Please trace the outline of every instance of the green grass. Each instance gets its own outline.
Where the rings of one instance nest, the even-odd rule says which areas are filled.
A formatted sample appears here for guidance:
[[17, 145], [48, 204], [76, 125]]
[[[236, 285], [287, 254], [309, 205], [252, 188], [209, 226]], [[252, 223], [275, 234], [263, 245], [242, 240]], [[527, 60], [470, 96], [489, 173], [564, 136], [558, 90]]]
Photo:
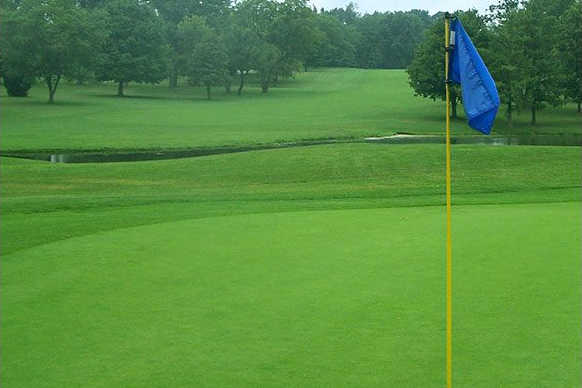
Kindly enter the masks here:
[[[444, 358], [443, 259], [444, 214], [443, 205], [443, 147], [438, 145], [408, 145], [346, 144], [263, 151], [156, 162], [71, 165], [3, 158], [0, 163], [2, 228], [2, 379], [5, 387], [116, 386], [383, 386], [442, 387]], [[581, 157], [579, 147], [516, 147], [454, 146], [455, 380], [460, 386], [573, 386], [580, 381], [580, 315]]]
[[[215, 100], [206, 102], [202, 89], [187, 87], [171, 90], [166, 87], [131, 84], [127, 90], [128, 98], [113, 97], [116, 90], [114, 85], [78, 86], [63, 84], [57, 92], [57, 103], [53, 106], [46, 104], [46, 91], [41, 84], [34, 87], [29, 98], [9, 98], [4, 93], [0, 98], [2, 111], [0, 147], [1, 151], [51, 149], [55, 150], [165, 148], [176, 148], [265, 143], [306, 139], [339, 138], [357, 138], [372, 135], [388, 135], [398, 132], [421, 133], [443, 133], [443, 103], [414, 96], [408, 84], [406, 72], [400, 70], [327, 69], [298, 74], [296, 79], [286, 81], [263, 96], [257, 87], [248, 87], [242, 97], [227, 95], [218, 87], [215, 92]], [[539, 125], [532, 129], [528, 123], [529, 117], [526, 113], [516, 117], [515, 127], [510, 130], [501, 114], [494, 129], [498, 133], [581, 133], [581, 118], [572, 104], [562, 108], [548, 109], [539, 113]], [[463, 121], [453, 122], [453, 131], [457, 134], [474, 134]]]
[[[246, 213], [313, 209], [412, 206], [438, 205], [443, 203], [444, 181], [444, 160], [443, 147], [439, 145], [419, 145], [395, 146], [376, 144], [346, 144], [263, 151], [153, 162], [94, 164], [59, 164], [6, 158], [2, 159], [0, 194], [5, 238], [2, 249], [6, 253], [38, 244], [108, 229], [189, 218]], [[520, 147], [454, 146], [454, 177], [455, 204], [488, 203], [509, 203], [575, 200], [580, 199], [581, 150], [577, 147]]]
[[[335, 144], [148, 162], [88, 164], [60, 164], [0, 157], [0, 236], [1, 252], [0, 379], [4, 387], [231, 387], [347, 386], [440, 387], [444, 385], [444, 146], [438, 145]], [[580, 147], [506, 147], [453, 145], [454, 384], [464, 387], [574, 387], [582, 380], [580, 287], [582, 246], [582, 151]], [[43, 88], [34, 88], [30, 99], [2, 98], [0, 150], [56, 150], [178, 148], [265, 143], [285, 140], [356, 137], [397, 132], [442, 133], [442, 104], [412, 96], [403, 71], [328, 70], [301, 74], [265, 96], [251, 87], [243, 98], [215, 93], [216, 101], [204, 101], [202, 90], [130, 85], [128, 98], [113, 98], [114, 86], [65, 86], [58, 91], [56, 106], [48, 106]], [[541, 112], [538, 133], [580, 133], [580, 117], [569, 107]], [[511, 131], [530, 131], [525, 114]], [[454, 133], [472, 134], [461, 121], [454, 123]], [[505, 131], [502, 117], [495, 128]]]
[[[286, 213], [210, 218], [119, 230], [50, 244], [4, 257], [3, 279], [3, 385], [36, 387], [75, 386], [165, 387], [326, 386], [366, 387], [380, 386], [440, 387], [443, 382], [443, 223], [443, 208], [398, 208], [388, 209]], [[580, 380], [579, 290], [580, 203], [459, 207], [455, 214], [455, 379], [458, 386], [487, 387], [576, 386]]]

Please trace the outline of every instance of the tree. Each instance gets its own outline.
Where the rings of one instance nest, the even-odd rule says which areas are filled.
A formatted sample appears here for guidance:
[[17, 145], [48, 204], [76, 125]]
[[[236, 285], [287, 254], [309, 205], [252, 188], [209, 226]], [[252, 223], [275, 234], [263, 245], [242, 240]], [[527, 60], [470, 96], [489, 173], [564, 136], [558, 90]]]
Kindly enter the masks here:
[[557, 52], [553, 55], [560, 55], [561, 75], [561, 83], [564, 96], [577, 104], [577, 111], [581, 113], [582, 93], [582, 5], [579, 1], [573, 1], [570, 7], [559, 17], [558, 38]]
[[251, 30], [257, 35], [260, 40], [265, 41], [267, 40], [269, 32], [272, 30], [274, 21], [277, 16], [278, 10], [277, 2], [272, 0], [243, 0], [236, 5], [235, 11], [237, 15], [237, 22], [243, 27], [245, 27]]
[[501, 0], [499, 3], [490, 7], [491, 19], [493, 23], [493, 37], [491, 44], [489, 70], [490, 70], [500, 96], [500, 100], [507, 106], [505, 111], [509, 127], [513, 126], [512, 125], [513, 110], [517, 107], [516, 103], [519, 92], [518, 87], [519, 76], [518, 72], [521, 55], [517, 47], [517, 40], [513, 37], [520, 32], [515, 29], [519, 26], [511, 21], [520, 9], [520, 0]]
[[253, 69], [259, 53], [261, 42], [257, 34], [252, 30], [238, 24], [233, 24], [229, 30], [226, 37], [226, 43], [228, 59], [228, 64], [231, 75], [238, 74], [239, 80], [238, 95], [241, 95], [244, 87], [246, 75]]
[[281, 77], [288, 77], [300, 69], [302, 63], [306, 61], [313, 50], [318, 34], [314, 22], [314, 14], [307, 4], [306, 0], [286, 0], [282, 2], [271, 0], [245, 0], [237, 5], [236, 10], [239, 18], [241, 27], [245, 27], [254, 32], [260, 43], [255, 59], [256, 69], [261, 75], [262, 90], [266, 93], [273, 84]]
[[61, 79], [66, 76], [72, 75], [81, 67], [91, 67], [93, 63], [93, 49], [105, 36], [106, 31], [103, 27], [102, 20], [97, 13], [90, 15], [88, 11], [79, 8], [73, 0], [48, 0], [40, 2], [32, 0], [22, 1], [18, 7], [12, 11], [4, 10], [0, 24], [2, 58], [4, 70], [9, 77], [21, 77], [26, 80], [36, 76], [42, 78], [49, 90], [49, 103], [53, 103], [55, 94]]
[[320, 35], [319, 31], [315, 28], [314, 15], [308, 6], [306, 0], [286, 0], [281, 3], [277, 3], [276, 15], [266, 39], [268, 43], [275, 45], [280, 52], [281, 56], [279, 65], [276, 71], [275, 78], [279, 75], [286, 76], [290, 76], [298, 68], [301, 63], [305, 63], [315, 46]]
[[8, 96], [15, 97], [24, 97], [28, 96], [28, 92], [32, 85], [32, 79], [22, 75], [17, 74], [13, 75], [9, 74], [2, 74], [2, 80], [5, 88], [7, 92]]
[[259, 74], [261, 88], [263, 93], [267, 93], [276, 76], [277, 70], [281, 60], [281, 53], [277, 47], [269, 43], [263, 43], [263, 44], [256, 59], [255, 67]]
[[167, 66], [166, 58], [168, 52], [164, 37], [162, 22], [153, 9], [149, 4], [140, 0], [112, 0], [106, 3], [107, 20], [111, 34], [105, 42], [103, 53], [100, 58], [99, 65], [96, 74], [98, 79], [104, 81], [111, 80], [118, 84], [118, 96], [124, 96], [124, 85], [132, 81], [139, 82], [156, 83], [165, 78]]
[[384, 38], [380, 35], [383, 19], [383, 14], [379, 13], [375, 13], [372, 15], [365, 15], [357, 22], [356, 27], [359, 34], [359, 39], [356, 46], [356, 51], [357, 65], [362, 68], [377, 68], [381, 67], [382, 55], [380, 44], [380, 40]]
[[[428, 29], [424, 40], [417, 49], [411, 64], [407, 69], [410, 84], [417, 95], [434, 99], [445, 99], [445, 76], [444, 27], [443, 23], [436, 23]], [[484, 17], [478, 15], [476, 10], [456, 12], [467, 32], [487, 64], [488, 60], [488, 46], [491, 38], [491, 34], [486, 25]], [[457, 118], [457, 105], [460, 101], [461, 96], [459, 87], [453, 84], [450, 88], [450, 98], [453, 118]], [[442, 20], [442, 15], [438, 18]]]
[[8, 95], [12, 97], [26, 97], [31, 86], [35, 75], [33, 58], [31, 53], [20, 51], [16, 47], [23, 47], [22, 44], [28, 43], [30, 39], [28, 37], [15, 33], [19, 28], [22, 19], [14, 12], [17, 7], [12, 4], [4, 4], [0, 11], [0, 33], [5, 37], [7, 33], [10, 38], [0, 40], [0, 77]]
[[344, 24], [335, 17], [326, 14], [322, 14], [315, 18], [316, 27], [320, 35], [315, 44], [307, 59], [307, 65], [314, 66], [347, 67], [356, 65], [356, 51], [355, 46], [356, 40], [355, 38], [356, 32], [352, 26]]
[[207, 98], [211, 100], [211, 87], [224, 82], [227, 75], [226, 63], [227, 59], [224, 46], [218, 35], [213, 34], [204, 37], [202, 41], [196, 46], [189, 65], [190, 71], [190, 79], [205, 86], [207, 93]]
[[185, 64], [180, 53], [180, 38], [178, 32], [178, 24], [187, 17], [194, 16], [199, 16], [204, 17], [207, 23], [214, 28], [222, 28], [230, 11], [230, 0], [207, 0], [203, 1], [189, 0], [152, 0], [153, 5], [164, 21], [164, 30], [167, 41], [170, 47], [169, 62], [169, 86], [172, 88], [177, 87], [178, 81], [178, 76]]
[[77, 3], [80, 7], [92, 9], [103, 6], [107, 0], [77, 0]]
[[536, 125], [536, 112], [544, 107], [545, 102], [555, 105], [560, 103], [561, 93], [560, 86], [561, 70], [557, 53], [553, 49], [558, 43], [557, 39], [558, 17], [565, 12], [570, 1], [550, 0], [531, 0], [525, 4], [525, 8], [518, 10], [505, 24], [515, 32], [511, 38], [515, 43], [512, 49], [514, 54], [519, 61], [517, 65], [517, 102], [520, 107], [531, 110], [531, 124]]
[[331, 16], [335, 18], [343, 24], [346, 25], [352, 25], [356, 23], [360, 16], [357, 5], [353, 2], [349, 2], [345, 8], [335, 8], [329, 11], [324, 11], [321, 13], [326, 13]]
[[211, 86], [225, 82], [227, 70], [227, 59], [226, 50], [220, 36], [211, 28], [207, 26], [205, 21], [202, 17], [193, 16], [184, 19], [178, 26], [182, 39], [184, 45], [182, 49], [186, 59], [186, 65], [184, 74], [188, 76], [191, 82], [195, 84], [201, 84], [206, 88], [207, 94], [207, 98], [211, 100]]
[[414, 50], [423, 39], [425, 30], [434, 23], [427, 11], [413, 10], [405, 12], [397, 12], [375, 13], [371, 15], [365, 15], [357, 20], [356, 27], [360, 34], [360, 38], [357, 44], [357, 51], [358, 65], [365, 68], [404, 68], [411, 63]]
[[413, 11], [389, 13], [385, 14], [380, 33], [379, 42], [381, 42], [380, 48], [382, 55], [382, 61], [379, 67], [386, 68], [404, 68], [411, 63], [414, 54], [414, 50], [423, 39], [424, 32], [433, 22], [426, 11], [412, 10]]

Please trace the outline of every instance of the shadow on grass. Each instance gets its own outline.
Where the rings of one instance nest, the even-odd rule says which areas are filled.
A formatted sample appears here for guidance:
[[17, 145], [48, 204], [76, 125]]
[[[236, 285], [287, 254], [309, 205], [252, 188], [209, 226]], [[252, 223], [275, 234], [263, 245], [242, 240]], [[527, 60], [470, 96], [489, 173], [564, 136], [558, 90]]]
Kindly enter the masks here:
[[[86, 96], [121, 101], [183, 101], [198, 102], [209, 101], [205, 95], [163, 95], [159, 96], [149, 95], [128, 95], [120, 96], [113, 94], [98, 94], [92, 93], [90, 94], [86, 94]], [[213, 95], [213, 96], [210, 102], [217, 101], [222, 101], [227, 99], [230, 95], [222, 93], [222, 94]]]
[[60, 100], [56, 98], [53, 103], [49, 103], [48, 98], [45, 100], [36, 98], [26, 101], [26, 105], [44, 106], [49, 107], [54, 106], [58, 107], [59, 106], [68, 107], [66, 106], [71, 106], [77, 107], [94, 105], [89, 102], [84, 101], [64, 100]]

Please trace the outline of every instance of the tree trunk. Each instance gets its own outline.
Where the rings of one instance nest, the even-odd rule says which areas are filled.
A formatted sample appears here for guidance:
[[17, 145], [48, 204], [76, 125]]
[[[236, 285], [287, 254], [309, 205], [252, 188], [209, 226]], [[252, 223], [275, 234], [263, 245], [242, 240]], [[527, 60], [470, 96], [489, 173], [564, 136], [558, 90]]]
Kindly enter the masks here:
[[511, 129], [512, 125], [512, 101], [511, 97], [509, 97], [507, 105], [507, 113], [508, 125]]
[[536, 109], [535, 105], [532, 105], [531, 110], [531, 125], [535, 125], [536, 123]]
[[178, 71], [177, 64], [175, 59], [172, 59], [171, 61], [169, 75], [169, 88], [176, 88], [178, 85]]
[[581, 113], [581, 104], [580, 100], [577, 104], [577, 109], [578, 113]]
[[169, 76], [169, 87], [173, 89], [174, 87], [175, 89], [178, 85], [178, 75], [174, 65]]
[[206, 87], [207, 95], [207, 99], [210, 100], [211, 100], [211, 86], [207, 84]]
[[117, 96], [122, 97], [124, 96], [124, 83], [123, 81], [119, 81], [118, 84], [118, 89]]
[[47, 86], [49, 90], [49, 101], [48, 101], [51, 105], [54, 101], [54, 96], [52, 86], [52, 77], [48, 76], [49, 77], [45, 77], [45, 79]]
[[244, 82], [245, 72], [241, 71], [240, 72], [240, 82], [238, 90], [238, 94], [239, 96], [243, 93], [242, 92], [244, 86]]
[[269, 87], [268, 83], [263, 83], [261, 84], [262, 92], [263, 93], [267, 93], [269, 88]]
[[451, 105], [452, 111], [451, 116], [456, 119], [457, 117], [457, 100], [456, 98], [452, 98], [451, 101]]
[[53, 83], [53, 80], [52, 75], [48, 75], [50, 76], [45, 77], [46, 82], [49, 89], [49, 101], [47, 101], [51, 104], [54, 103], [54, 96], [59, 82], [61, 77], [60, 75], [57, 75]]

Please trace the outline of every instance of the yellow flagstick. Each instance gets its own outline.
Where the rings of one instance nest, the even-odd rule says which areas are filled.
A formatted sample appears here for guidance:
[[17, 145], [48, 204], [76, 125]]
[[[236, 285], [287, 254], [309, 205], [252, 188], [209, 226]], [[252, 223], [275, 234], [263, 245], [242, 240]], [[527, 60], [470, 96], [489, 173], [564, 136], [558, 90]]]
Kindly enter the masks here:
[[448, 78], [449, 68], [449, 21], [450, 17], [448, 13], [445, 16], [445, 45], [446, 49], [445, 53], [446, 105], [446, 221], [447, 225], [446, 238], [446, 382], [447, 388], [452, 388], [452, 258], [451, 235], [451, 160], [450, 137], [450, 120], [449, 116], [450, 108], [450, 99]]

